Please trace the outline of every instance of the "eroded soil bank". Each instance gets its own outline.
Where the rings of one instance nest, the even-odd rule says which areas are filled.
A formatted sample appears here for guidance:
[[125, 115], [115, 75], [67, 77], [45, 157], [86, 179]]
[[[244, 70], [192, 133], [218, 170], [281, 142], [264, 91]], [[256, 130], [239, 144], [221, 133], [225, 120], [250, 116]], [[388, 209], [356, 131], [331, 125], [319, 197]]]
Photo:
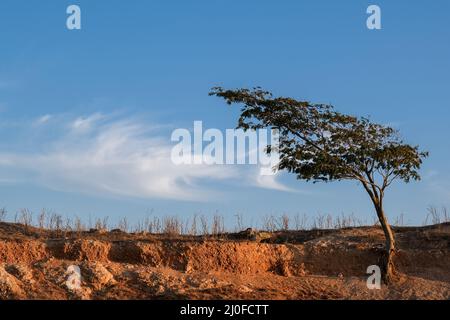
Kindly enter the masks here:
[[[214, 237], [166, 237], [158, 235], [92, 231], [80, 233], [57, 233], [14, 224], [0, 223], [0, 299], [226, 299], [450, 299], [450, 223], [420, 228], [396, 228], [396, 236], [399, 248], [396, 260], [399, 272], [399, 282], [389, 286], [382, 286], [381, 290], [369, 290], [366, 285], [366, 270], [369, 265], [377, 265], [383, 245], [383, 235], [380, 229], [375, 227], [348, 228], [337, 230], [294, 231], [272, 233], [251, 231]], [[69, 266], [78, 266], [81, 276], [80, 287], [67, 280], [73, 279], [74, 268]]]

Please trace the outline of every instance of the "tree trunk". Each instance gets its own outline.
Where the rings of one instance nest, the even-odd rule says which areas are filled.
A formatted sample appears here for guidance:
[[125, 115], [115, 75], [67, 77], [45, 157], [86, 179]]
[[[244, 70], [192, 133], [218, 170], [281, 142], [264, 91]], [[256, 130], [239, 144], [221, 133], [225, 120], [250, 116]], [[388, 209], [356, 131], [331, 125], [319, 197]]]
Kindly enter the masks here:
[[395, 243], [394, 234], [388, 222], [383, 209], [381, 205], [376, 205], [376, 211], [384, 233], [386, 239], [385, 254], [382, 259], [381, 264], [381, 268], [383, 276], [383, 279], [386, 284], [391, 283], [394, 279], [395, 273], [394, 258], [396, 250]]

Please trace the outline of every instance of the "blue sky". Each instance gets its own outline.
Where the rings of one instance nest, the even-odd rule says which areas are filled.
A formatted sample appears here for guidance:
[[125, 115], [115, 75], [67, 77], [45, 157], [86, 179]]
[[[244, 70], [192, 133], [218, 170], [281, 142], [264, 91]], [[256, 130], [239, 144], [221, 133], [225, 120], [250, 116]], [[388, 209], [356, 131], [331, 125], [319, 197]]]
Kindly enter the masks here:
[[[387, 194], [386, 209], [391, 218], [404, 214], [406, 223], [422, 224], [428, 205], [450, 206], [449, 142], [450, 90], [450, 27], [448, 23], [449, 2], [445, 0], [427, 1], [233, 1], [56, 1], [34, 2], [18, 0], [2, 0], [0, 6], [0, 206], [5, 206], [12, 214], [24, 206], [35, 211], [45, 207], [67, 215], [110, 217], [112, 221], [127, 215], [132, 221], [143, 217], [150, 210], [159, 215], [173, 214], [182, 217], [196, 213], [211, 214], [218, 211], [231, 221], [236, 213], [243, 213], [247, 223], [259, 221], [263, 215], [306, 213], [313, 216], [319, 213], [352, 214], [372, 221], [373, 211], [368, 198], [356, 183], [307, 184], [287, 175], [277, 177], [279, 183], [294, 191], [286, 191], [258, 186], [251, 168], [240, 169], [238, 173], [225, 167], [171, 170], [164, 157], [170, 145], [170, 133], [175, 128], [192, 128], [194, 120], [202, 120], [205, 127], [224, 129], [234, 127], [238, 113], [207, 93], [210, 88], [218, 85], [231, 88], [261, 86], [279, 95], [334, 104], [340, 111], [363, 116], [370, 115], [373, 120], [395, 126], [410, 143], [418, 145], [431, 152], [422, 169], [423, 181], [409, 185], [395, 184]], [[382, 30], [371, 31], [366, 28], [366, 9], [370, 3], [380, 5], [382, 12]], [[66, 7], [71, 4], [80, 5], [82, 13], [82, 30], [66, 30]]]

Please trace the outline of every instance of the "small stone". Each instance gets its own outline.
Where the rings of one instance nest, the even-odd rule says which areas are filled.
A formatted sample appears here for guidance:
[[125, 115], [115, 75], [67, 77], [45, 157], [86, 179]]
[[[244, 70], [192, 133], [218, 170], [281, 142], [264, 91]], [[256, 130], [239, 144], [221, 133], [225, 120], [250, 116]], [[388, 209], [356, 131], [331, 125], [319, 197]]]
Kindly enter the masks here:
[[85, 262], [81, 265], [82, 275], [83, 277], [94, 289], [99, 290], [106, 286], [115, 284], [116, 282], [113, 275], [100, 263], [96, 262]]
[[32, 271], [26, 266], [21, 264], [11, 264], [13, 265], [8, 265], [5, 269], [6, 271], [14, 276], [18, 279], [26, 283], [30, 284], [34, 283]]
[[0, 299], [17, 299], [24, 298], [25, 294], [21, 287], [18, 280], [12, 275], [7, 272], [4, 265], [0, 265]]

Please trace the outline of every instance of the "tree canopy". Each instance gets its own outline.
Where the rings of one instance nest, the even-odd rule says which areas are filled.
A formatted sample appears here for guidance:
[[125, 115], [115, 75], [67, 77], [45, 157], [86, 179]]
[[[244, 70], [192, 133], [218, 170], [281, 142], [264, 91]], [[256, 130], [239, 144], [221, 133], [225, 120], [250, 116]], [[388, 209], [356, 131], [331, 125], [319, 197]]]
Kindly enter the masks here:
[[[373, 198], [382, 193], [396, 178], [407, 182], [420, 179], [419, 170], [423, 160], [429, 153], [419, 151], [418, 146], [411, 146], [402, 141], [397, 131], [391, 127], [371, 122], [369, 118], [346, 115], [336, 111], [332, 105], [326, 104], [315, 104], [305, 101], [299, 101], [291, 98], [279, 97], [274, 98], [271, 93], [260, 88], [248, 89], [227, 90], [217, 87], [212, 89], [210, 95], [221, 97], [229, 104], [242, 104], [241, 113], [238, 122], [238, 127], [246, 130], [270, 127], [278, 129], [280, 134], [280, 142], [279, 146], [280, 162], [277, 169], [291, 172], [296, 174], [298, 179], [317, 181], [328, 181], [350, 179], [361, 181]], [[271, 152], [270, 145], [267, 152]]]

